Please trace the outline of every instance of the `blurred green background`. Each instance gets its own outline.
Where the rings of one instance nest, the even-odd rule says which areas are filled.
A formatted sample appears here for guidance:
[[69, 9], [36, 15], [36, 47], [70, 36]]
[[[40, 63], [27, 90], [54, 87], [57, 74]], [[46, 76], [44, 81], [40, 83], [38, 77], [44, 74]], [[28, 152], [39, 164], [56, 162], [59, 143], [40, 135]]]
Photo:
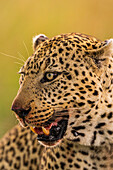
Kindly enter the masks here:
[[[47, 0], [17, 0], [19, 1], [11, 0], [0, 0], [0, 52], [15, 56], [21, 58], [19, 54], [20, 53], [27, 59], [28, 55], [24, 43], [25, 43], [31, 56], [32, 52], [32, 37], [38, 34], [43, 33], [50, 37], [63, 33], [74, 32], [79, 32], [91, 35], [93, 35], [102, 40], [107, 39], [113, 37], [113, 0], [78, 0]], [[10, 109], [12, 101], [16, 94], [19, 87], [18, 80], [20, 76], [16, 73], [20, 70], [21, 65], [14, 62], [22, 62], [4, 55], [0, 53], [0, 137], [15, 125], [17, 122], [14, 115]]]

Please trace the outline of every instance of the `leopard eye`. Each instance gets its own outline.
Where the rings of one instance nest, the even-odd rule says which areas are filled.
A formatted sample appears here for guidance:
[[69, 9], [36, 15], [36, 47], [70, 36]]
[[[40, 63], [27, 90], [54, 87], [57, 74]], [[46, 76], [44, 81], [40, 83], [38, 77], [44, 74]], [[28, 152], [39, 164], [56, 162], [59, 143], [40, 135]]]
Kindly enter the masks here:
[[53, 80], [59, 75], [62, 73], [60, 72], [47, 72], [43, 75], [45, 76], [39, 81], [42, 83], [49, 82]]
[[46, 75], [45, 75], [48, 80], [52, 80], [53, 79], [55, 74], [53, 73], [46, 73]]

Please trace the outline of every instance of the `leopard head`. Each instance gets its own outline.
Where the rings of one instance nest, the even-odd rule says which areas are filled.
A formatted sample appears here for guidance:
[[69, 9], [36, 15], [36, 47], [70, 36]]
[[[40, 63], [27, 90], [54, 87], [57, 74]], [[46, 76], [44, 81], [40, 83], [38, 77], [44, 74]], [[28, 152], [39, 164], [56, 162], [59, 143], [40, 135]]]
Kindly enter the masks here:
[[72, 33], [68, 34], [63, 34], [49, 39], [43, 34], [36, 36], [33, 40], [33, 45], [34, 51], [33, 55], [29, 57], [22, 68], [20, 69], [19, 74], [21, 74], [20, 81], [20, 87], [12, 105], [12, 109], [22, 126], [29, 126], [33, 132], [37, 134], [38, 139], [43, 145], [50, 146], [56, 145], [64, 138], [85, 145], [101, 145], [105, 143], [105, 141], [112, 141], [112, 126], [110, 126], [112, 122], [112, 114], [113, 110], [112, 103], [112, 88], [113, 81], [112, 77], [113, 73], [112, 68], [112, 64], [113, 60], [112, 55], [113, 40], [101, 41], [89, 36], [77, 33]]

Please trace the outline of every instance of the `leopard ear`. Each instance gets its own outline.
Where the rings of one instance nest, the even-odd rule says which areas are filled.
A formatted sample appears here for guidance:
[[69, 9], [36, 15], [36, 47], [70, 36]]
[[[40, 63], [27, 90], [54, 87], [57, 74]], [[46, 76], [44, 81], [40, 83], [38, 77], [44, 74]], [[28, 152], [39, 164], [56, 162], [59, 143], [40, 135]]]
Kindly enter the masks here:
[[106, 44], [104, 50], [104, 54], [107, 55], [113, 55], [113, 39], [108, 39], [110, 40], [106, 40]]
[[94, 70], [97, 66], [98, 69], [99, 67], [99, 69], [104, 67], [104, 66], [106, 67], [108, 62], [109, 62], [110, 57], [112, 57], [113, 55], [113, 39], [108, 39], [110, 40], [106, 40], [102, 42], [100, 42], [93, 46], [93, 48], [85, 51], [86, 53], [87, 62], [88, 62], [90, 66], [91, 64], [93, 68], [94, 66]]
[[40, 34], [34, 37], [33, 38], [33, 50], [35, 51], [37, 46], [41, 43], [47, 39], [48, 39], [44, 34]]

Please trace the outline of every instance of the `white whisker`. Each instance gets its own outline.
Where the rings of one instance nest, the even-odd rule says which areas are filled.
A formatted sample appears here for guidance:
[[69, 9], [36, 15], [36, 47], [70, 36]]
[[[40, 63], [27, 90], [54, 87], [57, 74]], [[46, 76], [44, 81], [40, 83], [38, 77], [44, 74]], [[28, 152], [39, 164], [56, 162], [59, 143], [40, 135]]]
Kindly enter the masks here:
[[25, 58], [19, 51], [18, 54], [24, 61], [24, 63], [26, 59]]
[[26, 45], [24, 41], [23, 42], [24, 46], [28, 55], [29, 58], [29, 52]]
[[23, 66], [23, 64], [18, 62], [13, 62], [15, 63]]
[[0, 52], [0, 54], [7, 56], [11, 58], [13, 58], [23, 62], [26, 62], [24, 60], [11, 55]]

